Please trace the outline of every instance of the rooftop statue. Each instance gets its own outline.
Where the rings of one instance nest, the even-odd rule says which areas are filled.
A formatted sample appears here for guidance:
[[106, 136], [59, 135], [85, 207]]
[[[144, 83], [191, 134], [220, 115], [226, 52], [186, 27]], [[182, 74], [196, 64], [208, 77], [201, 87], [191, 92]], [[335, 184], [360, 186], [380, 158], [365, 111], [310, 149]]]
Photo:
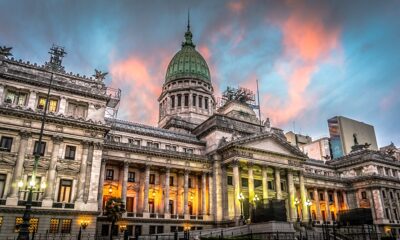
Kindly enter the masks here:
[[0, 45], [0, 56], [2, 56], [6, 58], [10, 56], [12, 56], [11, 49], [12, 51], [12, 47], [7, 47], [5, 46], [1, 47]]
[[95, 80], [99, 82], [103, 82], [105, 78], [105, 77], [108, 73], [109, 72], [105, 72], [103, 73], [102, 71], [95, 69], [95, 73], [96, 74], [92, 75], [95, 79]]

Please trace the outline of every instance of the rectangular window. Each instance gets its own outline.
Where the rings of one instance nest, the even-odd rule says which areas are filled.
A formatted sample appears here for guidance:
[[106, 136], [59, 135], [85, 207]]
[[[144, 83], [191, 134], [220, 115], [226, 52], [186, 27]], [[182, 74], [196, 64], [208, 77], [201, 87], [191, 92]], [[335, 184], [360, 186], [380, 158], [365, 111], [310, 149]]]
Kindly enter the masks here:
[[[45, 154], [46, 142], [41, 142], [41, 146], [39, 150], [39, 154], [40, 156], [44, 156]], [[33, 152], [33, 154], [34, 156], [38, 148], [39, 142], [37, 141], [35, 141]]]
[[198, 95], [194, 94], [192, 96], [192, 105], [195, 106], [196, 106], [196, 102], [197, 96]]
[[242, 178], [242, 187], [248, 187], [248, 179], [246, 178]]
[[130, 144], [134, 144], [134, 139], [130, 138], [128, 138], [128, 143]]
[[285, 181], [281, 181], [281, 190], [285, 192], [287, 191], [287, 185]]
[[2, 138], [1, 136], [0, 145], [0, 151], [8, 152], [12, 151], [11, 150], [13, 139], [14, 138], [10, 137], [3, 136]]
[[233, 177], [231, 176], [227, 176], [227, 185], [228, 185], [232, 186], [233, 184]]
[[65, 159], [74, 160], [75, 160], [76, 148], [76, 146], [72, 146], [68, 145], [66, 147], [65, 155]]
[[[57, 99], [50, 99], [49, 102], [48, 107], [48, 111], [51, 112], [55, 112], [57, 111], [58, 101]], [[39, 97], [37, 108], [43, 110], [46, 104], [46, 97]]]
[[190, 178], [188, 178], [188, 187], [191, 188], [192, 188], [192, 179]]
[[171, 107], [174, 108], [175, 106], [175, 96], [171, 96]]
[[367, 199], [367, 195], [365, 191], [362, 191], [361, 194], [362, 199]]
[[51, 219], [50, 222], [49, 233], [54, 234], [58, 233], [59, 229], [59, 219]]
[[186, 153], [193, 154], [193, 149], [189, 148], [183, 148], [183, 151]]
[[[30, 233], [37, 232], [38, 228], [38, 225], [39, 219], [34, 217], [31, 217], [29, 223], [29, 231]], [[15, 224], [15, 232], [19, 232], [21, 225], [23, 222], [23, 218], [21, 217], [16, 217]]]
[[386, 198], [386, 193], [383, 189], [382, 191], [382, 194], [383, 198]]
[[174, 178], [175, 177], [171, 176], [169, 178], [169, 184], [170, 186], [174, 186]]
[[176, 151], [177, 150], [176, 146], [166, 145], [166, 150], [172, 151]]
[[150, 226], [149, 229], [149, 234], [151, 235], [152, 234], [156, 234], [156, 226]]
[[174, 201], [173, 200], [169, 200], [169, 210], [171, 214], [174, 214]]
[[141, 145], [141, 141], [139, 140], [135, 140], [135, 145], [140, 146]]
[[270, 190], [274, 190], [274, 184], [272, 180], [270, 181], [268, 181], [268, 189]]
[[319, 199], [320, 201], [324, 201], [324, 194], [323, 193], [319, 193]]
[[389, 192], [391, 200], [392, 199], [394, 199], [393, 194], [393, 192]]
[[72, 220], [70, 219], [62, 219], [61, 228], [61, 233], [67, 233], [67, 234], [71, 233]]
[[110, 226], [107, 224], [102, 224], [101, 229], [101, 236], [108, 236], [109, 234], [109, 230]]
[[208, 98], [206, 96], [205, 100], [205, 104], [204, 102], [205, 109], [208, 109]]
[[6, 181], [6, 179], [7, 175], [5, 174], [0, 174], [0, 198], [6, 197], [4, 195], [3, 197]]
[[116, 142], [121, 142], [121, 137], [117, 136], [113, 136], [113, 141]]
[[333, 202], [333, 194], [329, 193], [331, 194], [328, 194], [329, 198], [329, 201], [332, 202]]
[[58, 202], [65, 202], [69, 203], [71, 201], [72, 185], [72, 180], [68, 180], [62, 179], [60, 180], [60, 184], [58, 196]]
[[[36, 190], [40, 190], [41, 177], [36, 176], [34, 185], [34, 189]], [[32, 200], [35, 201], [39, 201], [40, 199], [41, 194], [36, 191], [35, 190], [32, 194]], [[25, 184], [25, 190], [27, 190], [23, 192], [23, 197], [26, 201], [28, 199], [29, 185], [31, 184]], [[28, 176], [27, 182], [30, 183], [32, 182], [32, 176]]]
[[186, 94], [184, 96], [184, 106], [187, 107], [189, 106], [189, 96], [190, 95]]
[[151, 184], [155, 184], [155, 174], [150, 174], [149, 179], [149, 183]]
[[106, 172], [106, 180], [114, 180], [114, 170], [112, 169], [107, 169]]
[[85, 118], [86, 117], [87, 109], [88, 107], [85, 105], [83, 105], [75, 103], [69, 102], [68, 105], [67, 115], [72, 116], [76, 116]]
[[203, 97], [201, 96], [199, 96], [199, 104], [198, 104], [201, 109], [202, 107], [202, 103]]
[[182, 96], [183, 95], [178, 94], [177, 97], [178, 97], [178, 101], [177, 106], [180, 107], [181, 106]]
[[256, 188], [262, 186], [262, 180], [256, 180], [255, 178], [254, 183], [254, 188]]
[[12, 91], [8, 90], [6, 94], [6, 96], [4, 100], [6, 103], [11, 104], [22, 106], [25, 106], [27, 97], [27, 93], [21, 92]]
[[134, 197], [127, 197], [126, 200], [126, 208], [127, 212], [133, 212], [134, 206]]
[[157, 226], [157, 234], [165, 233], [164, 232], [164, 227], [162, 226]]
[[135, 182], [135, 172], [128, 172], [128, 182]]
[[312, 200], [314, 200], [314, 196], [313, 192], [309, 192], [309, 198]]

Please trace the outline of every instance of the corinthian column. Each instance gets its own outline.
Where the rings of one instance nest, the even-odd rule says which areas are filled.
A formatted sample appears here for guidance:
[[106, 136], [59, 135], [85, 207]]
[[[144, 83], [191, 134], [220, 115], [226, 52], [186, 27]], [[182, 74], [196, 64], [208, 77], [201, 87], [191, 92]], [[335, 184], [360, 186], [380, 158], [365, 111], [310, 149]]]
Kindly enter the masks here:
[[236, 222], [238, 225], [240, 216], [242, 214], [241, 209], [239, 198], [240, 194], [240, 180], [239, 163], [236, 159], [233, 163], [232, 161], [233, 175], [234, 194], [234, 207], [235, 217], [237, 222]]
[[[105, 172], [106, 161], [103, 158], [101, 161], [101, 165], [99, 181], [98, 194], [98, 211], [99, 209], [102, 213], [103, 205], [103, 192]], [[136, 201], [137, 203], [137, 200]]]
[[126, 203], [127, 191], [128, 174], [129, 172], [129, 164], [128, 162], [124, 162], [123, 169], [123, 173], [122, 186], [121, 197], [122, 201]]
[[289, 197], [288, 202], [289, 200], [290, 218], [292, 222], [296, 222], [297, 214], [295, 202], [295, 189], [293, 179], [293, 174], [292, 170], [288, 170], [287, 174], [287, 178], [288, 186]]
[[263, 194], [263, 198], [264, 200], [268, 199], [268, 179], [267, 168], [268, 167], [264, 166], [262, 168], [262, 184]]
[[253, 165], [255, 165], [251, 162], [248, 162], [248, 183], [249, 197], [249, 201], [252, 202], [253, 202], [255, 194], [254, 191], [254, 182], [253, 169]]
[[275, 181], [275, 187], [276, 195], [276, 199], [282, 199], [281, 185], [280, 174], [280, 169], [276, 167], [275, 167], [274, 171]]
[[56, 169], [60, 144], [62, 141], [62, 137], [60, 136], [54, 136], [53, 139], [53, 146], [51, 158], [49, 166], [47, 184], [44, 195], [44, 199], [42, 205], [46, 207], [51, 207], [53, 202], [54, 191], [55, 183], [54, 185], [56, 174]]
[[303, 222], [308, 222], [310, 217], [309, 215], [306, 197], [306, 191], [304, 181], [304, 176], [302, 171], [300, 171], [299, 176], [300, 194], [302, 210], [302, 218]]
[[202, 206], [202, 215], [206, 215], [207, 214], [206, 199], [206, 186], [207, 180], [206, 182], [207, 174], [206, 172], [203, 172], [202, 177], [202, 204], [201, 202]]
[[184, 215], [185, 215], [189, 214], [188, 201], [188, 195], [189, 189], [188, 191], [189, 185], [188, 187], [189, 183], [189, 171], [190, 170], [186, 169], [184, 175]]
[[18, 191], [19, 191], [18, 186], [18, 181], [21, 180], [21, 179], [25, 157], [27, 146], [28, 139], [31, 137], [31, 133], [25, 131], [21, 131], [23, 132], [20, 132], [20, 142], [17, 159], [14, 169], [13, 173], [12, 182], [12, 186], [9, 198], [13, 198], [15, 201], [11, 200], [7, 200], [7, 205], [17, 205]]
[[83, 202], [83, 198], [85, 185], [86, 176], [87, 162], [88, 155], [89, 143], [88, 141], [84, 141], [82, 142], [83, 146], [83, 150], [82, 153], [80, 169], [79, 178], [78, 189], [77, 202]]
[[149, 187], [150, 169], [150, 165], [146, 165], [145, 168], [145, 173], [144, 190], [144, 194], [143, 207], [143, 211], [144, 213], [148, 213], [149, 211]]
[[170, 169], [168, 166], [166, 169], [165, 176], [165, 180], [164, 193], [165, 191], [164, 198], [164, 214], [170, 214], [169, 203], [169, 194], [170, 176]]

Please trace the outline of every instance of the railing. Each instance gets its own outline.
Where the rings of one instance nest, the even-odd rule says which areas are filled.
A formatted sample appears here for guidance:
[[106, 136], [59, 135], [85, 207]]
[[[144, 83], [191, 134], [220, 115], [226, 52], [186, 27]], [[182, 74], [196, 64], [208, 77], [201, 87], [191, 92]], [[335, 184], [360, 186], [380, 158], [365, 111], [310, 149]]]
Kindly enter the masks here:
[[54, 208], [61, 208], [70, 209], [74, 209], [75, 205], [74, 203], [68, 203], [58, 202], [54, 202], [52, 206]]
[[0, 199], [0, 205], [6, 205], [6, 199]]
[[[32, 201], [32, 207], [40, 207], [42, 206], [42, 202], [40, 201]], [[18, 200], [18, 204], [16, 205], [21, 206], [26, 206], [27, 201], [25, 200]]]

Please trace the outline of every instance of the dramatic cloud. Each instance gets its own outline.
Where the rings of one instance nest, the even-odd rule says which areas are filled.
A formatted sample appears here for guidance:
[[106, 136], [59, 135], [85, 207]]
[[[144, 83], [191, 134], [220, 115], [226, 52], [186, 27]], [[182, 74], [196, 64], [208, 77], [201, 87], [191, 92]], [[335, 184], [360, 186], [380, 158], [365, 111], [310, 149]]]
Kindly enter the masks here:
[[0, 2], [0, 45], [12, 46], [14, 57], [41, 64], [48, 60], [48, 49], [54, 43], [64, 46], [68, 53], [63, 62], [66, 70], [83, 75], [92, 75], [95, 68], [110, 72], [106, 83], [122, 89], [122, 97], [118, 117], [124, 119], [156, 126], [158, 119], [158, 98], [164, 81], [167, 65], [179, 48], [186, 29], [187, 11], [190, 7], [192, 36], [198, 50], [208, 62], [217, 100], [226, 86], [242, 86], [256, 91], [256, 78], [260, 83], [263, 118], [270, 117], [273, 125], [291, 131], [294, 122], [302, 133], [315, 137], [326, 136], [328, 132], [326, 120], [334, 115], [343, 115], [374, 125], [379, 145], [389, 144], [391, 140], [400, 147], [400, 126], [397, 121], [400, 117], [399, 85], [400, 67], [398, 42], [400, 42], [400, 22], [398, 18], [399, 1], [389, 0], [382, 2], [363, 0], [345, 1], [277, 0], [205, 0], [135, 1], [123, 0], [111, 3], [105, 0], [91, 1], [68, 0], [44, 1], [5, 0]]
[[268, 114], [276, 124], [286, 124], [292, 121], [298, 116], [310, 105], [317, 100], [313, 94], [306, 92], [307, 87], [311, 84], [313, 75], [323, 63], [329, 59], [331, 52], [339, 47], [340, 30], [339, 27], [325, 27], [322, 17], [317, 14], [306, 16], [302, 13], [294, 11], [290, 13], [288, 18], [279, 24], [282, 31], [282, 37], [283, 53], [276, 62], [275, 67], [275, 71], [286, 81], [287, 89], [287, 96], [285, 100], [280, 99], [273, 101], [269, 100], [263, 104], [268, 106]]

